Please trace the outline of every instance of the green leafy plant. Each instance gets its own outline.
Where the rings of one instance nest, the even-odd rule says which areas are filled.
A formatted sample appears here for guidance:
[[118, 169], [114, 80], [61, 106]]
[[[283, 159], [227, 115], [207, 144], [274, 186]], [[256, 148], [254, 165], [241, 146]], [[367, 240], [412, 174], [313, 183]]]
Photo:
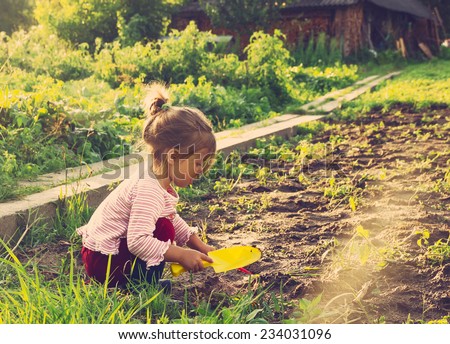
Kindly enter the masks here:
[[319, 305], [321, 301], [322, 295], [320, 294], [311, 300], [303, 298], [298, 301], [298, 308], [293, 314], [293, 322], [297, 323], [308, 324], [314, 323], [320, 321], [320, 320], [324, 313], [324, 311]]
[[450, 261], [450, 237], [446, 239], [438, 239], [434, 244], [430, 245], [428, 241], [426, 241], [427, 249], [425, 256], [428, 262], [429, 262], [433, 265], [442, 265], [449, 261]]
[[429, 243], [430, 233], [428, 230], [424, 229], [425, 230], [419, 230], [415, 232], [415, 234], [420, 236], [418, 240], [417, 238], [417, 244], [419, 247], [428, 246]]
[[279, 17], [279, 9], [285, 5], [285, 3], [279, 3], [273, 0], [268, 1], [263, 4], [256, 0], [238, 0], [232, 1], [220, 0], [213, 2], [200, 0], [200, 4], [210, 18], [213, 24], [218, 27], [231, 29], [240, 32], [248, 32], [249, 28], [256, 29], [262, 29], [267, 28], [268, 23]]
[[293, 57], [295, 58], [296, 64], [306, 66], [328, 66], [341, 63], [343, 59], [340, 44], [336, 38], [327, 36], [325, 32], [321, 32], [316, 35], [313, 32], [309, 35], [306, 46], [304, 36], [299, 36], [299, 40], [293, 52]]
[[[215, 295], [216, 298], [220, 296], [221, 300], [217, 306], [212, 307], [209, 300], [201, 300], [195, 301], [198, 305], [190, 315], [183, 310], [180, 319], [174, 319], [173, 322], [179, 324], [197, 324], [195, 323], [210, 324], [266, 324], [276, 319], [274, 310], [283, 302], [282, 295], [269, 294], [266, 289], [258, 285], [258, 278], [250, 279], [248, 283], [249, 288], [233, 295]], [[253, 291], [251, 286], [256, 286]]]
[[290, 88], [292, 80], [288, 71], [292, 58], [289, 51], [285, 47], [283, 41], [285, 37], [280, 30], [275, 30], [273, 35], [269, 35], [260, 31], [253, 33], [249, 44], [244, 51], [247, 55], [247, 63], [243, 72], [247, 74], [250, 87], [258, 86], [268, 90], [267, 93], [272, 104], [283, 105], [291, 100]]
[[220, 178], [220, 179], [215, 181], [213, 189], [217, 194], [217, 195], [221, 196], [229, 193], [235, 188], [238, 183], [240, 179], [240, 178], [236, 180], [232, 179]]

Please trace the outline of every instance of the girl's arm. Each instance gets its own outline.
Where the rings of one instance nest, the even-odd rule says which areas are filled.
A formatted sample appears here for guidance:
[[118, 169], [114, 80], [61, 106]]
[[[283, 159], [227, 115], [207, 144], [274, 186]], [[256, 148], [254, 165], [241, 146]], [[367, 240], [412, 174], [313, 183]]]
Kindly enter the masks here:
[[211, 263], [214, 261], [210, 257], [206, 255], [206, 254], [196, 250], [182, 248], [171, 244], [164, 255], [164, 260], [171, 262], [177, 262], [181, 264], [187, 271], [195, 272], [200, 271], [204, 269], [203, 260]]
[[[208, 252], [214, 250], [214, 248], [202, 242], [194, 232], [193, 228], [189, 227], [183, 219], [177, 214], [172, 222], [175, 229], [175, 241], [182, 245], [178, 246], [170, 245], [164, 256], [166, 261], [172, 261], [180, 263], [187, 270], [192, 272], [203, 270], [203, 261], [213, 262], [211, 258], [206, 255]], [[186, 249], [181, 247], [183, 245], [187, 245], [190, 249]]]

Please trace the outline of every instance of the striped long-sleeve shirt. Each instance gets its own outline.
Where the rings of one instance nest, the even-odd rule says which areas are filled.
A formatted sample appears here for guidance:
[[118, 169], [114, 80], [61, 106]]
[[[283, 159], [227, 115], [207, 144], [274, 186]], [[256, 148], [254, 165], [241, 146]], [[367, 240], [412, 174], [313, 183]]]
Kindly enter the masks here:
[[171, 187], [167, 190], [163, 189], [157, 179], [147, 173], [144, 178], [135, 178], [124, 180], [101, 204], [95, 211], [87, 225], [77, 229], [77, 233], [81, 235], [83, 246], [91, 250], [107, 254], [117, 254], [121, 238], [127, 238], [128, 249], [133, 254], [146, 262], [148, 268], [158, 264], [164, 260], [164, 254], [169, 247], [170, 241], [164, 242], [153, 237], [156, 222], [158, 218], [165, 217], [172, 221], [175, 231], [175, 242], [180, 245], [184, 245], [189, 239], [191, 235], [197, 231], [197, 227], [190, 227], [176, 212], [176, 205], [180, 196]]

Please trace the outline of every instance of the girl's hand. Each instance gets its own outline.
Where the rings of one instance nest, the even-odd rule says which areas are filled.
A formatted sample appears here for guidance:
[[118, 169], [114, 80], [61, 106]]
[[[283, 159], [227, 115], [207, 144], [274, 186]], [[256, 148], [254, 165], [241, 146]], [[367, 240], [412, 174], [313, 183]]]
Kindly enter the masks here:
[[217, 250], [216, 249], [216, 248], [207, 244], [204, 244], [203, 249], [200, 251], [206, 254], [207, 253], [211, 251]]
[[216, 248], [212, 246], [208, 245], [199, 239], [197, 235], [193, 234], [190, 238], [188, 242], [187, 241], [187, 246], [191, 248], [206, 254], [211, 251], [215, 250]]
[[185, 270], [192, 272], [197, 272], [203, 270], [204, 268], [203, 262], [206, 261], [211, 263], [213, 262], [212, 258], [201, 252], [194, 250], [184, 249], [180, 256], [179, 263], [183, 266]]

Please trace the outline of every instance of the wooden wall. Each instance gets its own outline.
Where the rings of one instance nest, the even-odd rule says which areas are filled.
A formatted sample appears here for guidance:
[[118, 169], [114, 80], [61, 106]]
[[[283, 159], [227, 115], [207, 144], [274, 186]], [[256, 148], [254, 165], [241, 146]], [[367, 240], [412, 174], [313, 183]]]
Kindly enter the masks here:
[[[418, 42], [424, 42], [428, 45], [433, 46], [432, 23], [424, 19], [419, 19], [404, 13], [394, 12], [366, 3], [360, 3], [355, 5], [342, 7], [326, 7], [315, 9], [284, 9], [281, 13], [282, 17], [271, 25], [270, 33], [275, 29], [279, 29], [287, 36], [287, 43], [291, 46], [298, 44], [300, 39], [304, 39], [304, 45], [312, 33], [317, 34], [325, 31], [329, 36], [338, 38], [342, 43], [344, 57], [348, 56], [362, 48], [373, 49], [378, 51], [389, 48], [395, 48], [395, 41], [402, 37], [408, 50], [418, 50]], [[197, 11], [178, 14], [172, 18], [171, 28], [183, 30], [190, 21], [194, 20], [201, 31], [210, 31], [218, 35], [231, 35], [239, 38], [242, 49], [249, 43], [250, 34], [218, 28], [213, 28], [211, 22], [204, 12]]]

